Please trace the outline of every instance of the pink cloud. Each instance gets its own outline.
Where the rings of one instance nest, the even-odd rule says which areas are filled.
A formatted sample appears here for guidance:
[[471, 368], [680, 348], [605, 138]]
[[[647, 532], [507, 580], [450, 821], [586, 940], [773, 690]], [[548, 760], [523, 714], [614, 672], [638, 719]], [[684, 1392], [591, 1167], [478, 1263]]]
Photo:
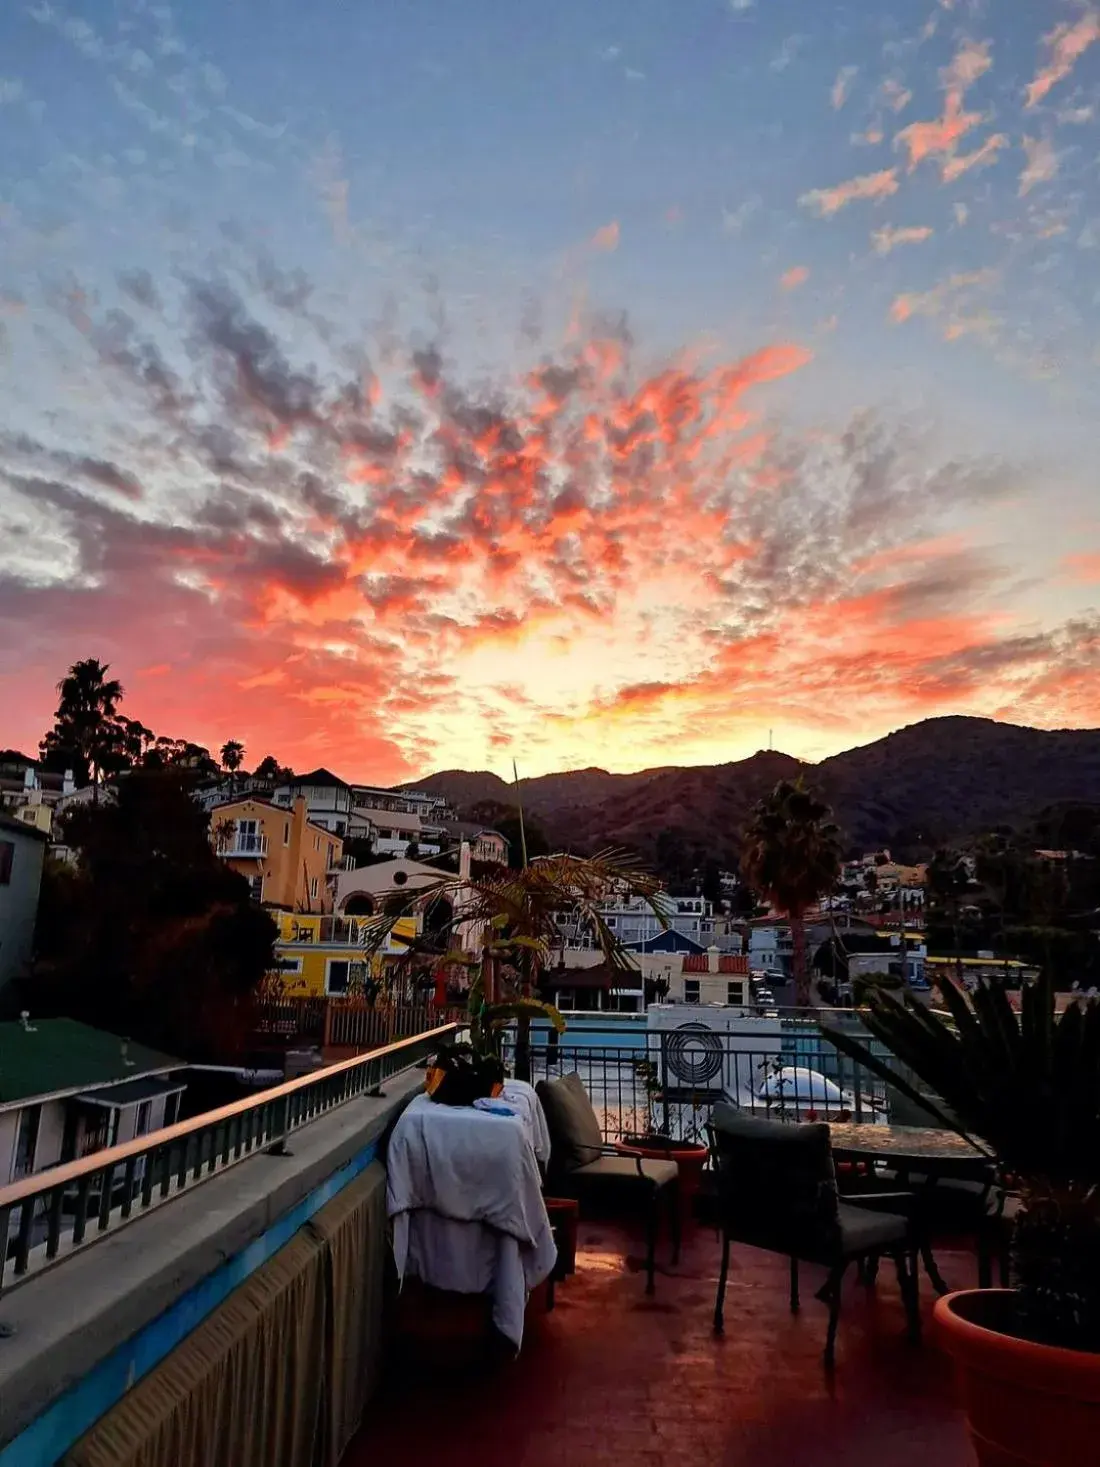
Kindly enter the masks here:
[[614, 220], [598, 229], [593, 236], [590, 242], [590, 247], [595, 251], [608, 253], [613, 252], [617, 249], [620, 238], [620, 227], [618, 221]]
[[876, 253], [886, 255], [899, 246], [924, 242], [933, 235], [933, 229], [928, 226], [895, 227], [885, 226], [872, 234], [872, 239]]
[[797, 288], [806, 282], [810, 274], [809, 267], [799, 265], [789, 269], [780, 277], [780, 285], [782, 289], [789, 291]]
[[802, 206], [815, 209], [821, 217], [831, 217], [851, 202], [865, 200], [880, 200], [898, 192], [897, 169], [886, 169], [878, 172], [853, 178], [829, 188], [811, 190], [800, 196], [799, 202]]
[[1024, 197], [1038, 184], [1051, 181], [1058, 173], [1058, 159], [1050, 138], [1032, 138], [1026, 135], [1022, 141], [1026, 159], [1026, 165], [1020, 176], [1018, 193], [1020, 197]]
[[908, 151], [908, 165], [910, 172], [925, 159], [939, 157], [949, 160], [954, 156], [962, 138], [984, 120], [982, 113], [963, 110], [966, 91], [992, 66], [988, 42], [965, 41], [950, 63], [940, 74], [945, 93], [943, 113], [940, 118], [912, 123], [895, 136], [895, 147], [902, 147]]
[[848, 98], [851, 84], [858, 72], [858, 68], [854, 66], [845, 66], [839, 71], [831, 89], [830, 98], [833, 109], [838, 110], [844, 106]]
[[968, 154], [953, 156], [945, 161], [942, 171], [943, 182], [951, 182], [972, 169], [985, 167], [993, 163], [999, 153], [1008, 143], [1008, 136], [1002, 133], [992, 134], [979, 148]]
[[1026, 107], [1033, 108], [1046, 97], [1053, 87], [1068, 76], [1078, 60], [1100, 37], [1100, 15], [1090, 9], [1075, 22], [1063, 22], [1043, 38], [1049, 54], [1046, 61], [1026, 89]]

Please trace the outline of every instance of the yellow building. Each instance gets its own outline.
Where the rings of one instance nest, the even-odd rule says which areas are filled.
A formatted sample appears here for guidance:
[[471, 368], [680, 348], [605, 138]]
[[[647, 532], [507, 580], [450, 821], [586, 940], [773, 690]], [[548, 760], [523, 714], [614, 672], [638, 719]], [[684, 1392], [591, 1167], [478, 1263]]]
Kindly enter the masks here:
[[412, 916], [400, 918], [382, 949], [373, 955], [366, 950], [365, 941], [370, 923], [366, 919], [282, 913], [275, 916], [279, 932], [275, 948], [283, 994], [288, 998], [336, 997], [359, 990], [366, 980], [380, 978], [388, 959], [392, 959], [404, 952], [408, 943], [417, 935], [418, 919]]
[[287, 911], [323, 914], [332, 912], [332, 893], [329, 878], [342, 860], [342, 839], [309, 821], [305, 799], [299, 798], [289, 810], [255, 798], [244, 798], [215, 806], [210, 815], [211, 838], [215, 849], [231, 868], [249, 880], [255, 898], [267, 906]]

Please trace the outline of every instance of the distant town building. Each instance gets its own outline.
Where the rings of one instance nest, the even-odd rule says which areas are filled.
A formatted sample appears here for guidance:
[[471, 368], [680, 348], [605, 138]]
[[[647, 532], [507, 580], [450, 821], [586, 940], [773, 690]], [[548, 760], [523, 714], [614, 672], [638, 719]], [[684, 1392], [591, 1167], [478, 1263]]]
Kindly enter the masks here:
[[[185, 1084], [182, 1061], [70, 1019], [34, 1019], [26, 1015], [19, 1021], [0, 1024], [0, 1186], [162, 1128], [176, 1121]], [[133, 1179], [140, 1184], [140, 1170]]]
[[210, 811], [210, 837], [217, 854], [235, 871], [247, 878], [255, 899], [268, 906], [286, 911], [325, 913], [333, 911], [331, 879], [342, 860], [342, 840], [308, 818], [305, 797], [298, 797], [290, 809], [250, 797], [218, 804]]
[[[0, 989], [12, 980], [25, 974], [30, 965], [42, 874], [48, 839], [47, 835], [34, 825], [0, 812]], [[0, 1071], [5, 1062], [0, 1056]]]
[[351, 830], [353, 802], [352, 787], [325, 768], [319, 768], [304, 774], [294, 776], [274, 789], [273, 799], [275, 804], [289, 808], [299, 799], [305, 799], [309, 822], [342, 837], [355, 833]]

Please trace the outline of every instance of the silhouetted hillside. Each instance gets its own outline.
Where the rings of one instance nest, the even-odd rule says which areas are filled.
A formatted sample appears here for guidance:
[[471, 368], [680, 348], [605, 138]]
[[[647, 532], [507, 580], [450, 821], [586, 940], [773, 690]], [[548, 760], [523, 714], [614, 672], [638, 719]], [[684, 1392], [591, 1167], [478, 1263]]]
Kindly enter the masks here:
[[[1022, 825], [1045, 807], [1064, 801], [1100, 802], [1100, 730], [1043, 731], [968, 716], [930, 719], [810, 767], [779, 752], [760, 752], [747, 759], [717, 766], [665, 767], [620, 776], [593, 768], [523, 780], [523, 806], [537, 815], [555, 845], [589, 851], [605, 845], [626, 845], [654, 860], [659, 839], [726, 860], [735, 855], [740, 830], [753, 804], [780, 779], [801, 773], [831, 802], [852, 850], [889, 846], [898, 854], [920, 855], [943, 843], [997, 825]], [[442, 793], [460, 809], [486, 799], [514, 804], [514, 786], [489, 772], [442, 771], [415, 782], [416, 787]]]

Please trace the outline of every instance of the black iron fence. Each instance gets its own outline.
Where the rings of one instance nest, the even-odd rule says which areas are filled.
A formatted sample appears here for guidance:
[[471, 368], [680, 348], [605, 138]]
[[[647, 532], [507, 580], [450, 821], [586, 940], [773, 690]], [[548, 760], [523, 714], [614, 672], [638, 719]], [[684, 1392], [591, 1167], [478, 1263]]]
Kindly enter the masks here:
[[281, 1148], [289, 1136], [318, 1117], [362, 1095], [376, 1093], [388, 1079], [429, 1059], [441, 1041], [457, 1032], [454, 1024], [445, 1025], [402, 1039], [135, 1140], [43, 1171], [0, 1189], [0, 1291], [81, 1248], [256, 1153]]
[[[859, 1123], [933, 1123], [930, 1117], [904, 1113], [907, 1102], [872, 1071], [840, 1053], [820, 1032], [805, 1026], [767, 1036], [728, 1034], [691, 1023], [667, 1031], [641, 1030], [627, 1037], [621, 1029], [587, 1028], [574, 1039], [541, 1031], [532, 1034], [530, 1053], [531, 1082], [576, 1072], [587, 1090], [607, 1141], [653, 1132], [681, 1140], [701, 1140], [712, 1106], [724, 1100], [756, 1116], [784, 1120], [826, 1120]], [[514, 1038], [505, 1040], [505, 1061], [514, 1061]]]

